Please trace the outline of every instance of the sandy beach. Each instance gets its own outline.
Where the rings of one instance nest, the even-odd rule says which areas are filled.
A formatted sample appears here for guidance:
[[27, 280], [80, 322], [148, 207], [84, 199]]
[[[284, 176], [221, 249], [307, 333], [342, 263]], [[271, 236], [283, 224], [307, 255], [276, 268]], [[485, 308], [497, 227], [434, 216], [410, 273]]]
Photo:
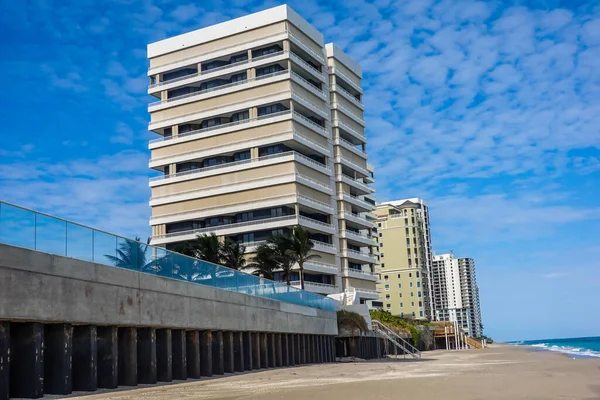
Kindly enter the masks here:
[[424, 353], [422, 361], [413, 361], [406, 359], [316, 365], [270, 370], [196, 381], [143, 388], [129, 389], [79, 397], [83, 399], [146, 399], [151, 400], [174, 399], [336, 399], [443, 399], [447, 400], [494, 399], [600, 399], [600, 359], [572, 359], [559, 353], [531, 351], [527, 348], [502, 345], [495, 345], [484, 350], [452, 351], [436, 351]]

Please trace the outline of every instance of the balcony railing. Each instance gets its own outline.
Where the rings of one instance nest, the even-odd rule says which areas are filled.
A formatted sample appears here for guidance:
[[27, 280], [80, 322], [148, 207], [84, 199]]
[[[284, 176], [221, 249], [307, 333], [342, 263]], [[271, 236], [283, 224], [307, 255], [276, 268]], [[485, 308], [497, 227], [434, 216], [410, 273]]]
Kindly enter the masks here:
[[310, 124], [314, 127], [325, 136], [329, 137], [329, 135], [325, 127], [322, 126], [301, 114], [296, 111], [293, 112], [294, 116], [299, 118], [304, 121]]
[[310, 54], [323, 64], [325, 64], [325, 56], [316, 52], [310, 48], [310, 47], [305, 44], [298, 38], [292, 34], [288, 32], [288, 35], [291, 40], [305, 51]]
[[356, 145], [349, 141], [340, 137], [336, 137], [334, 140], [334, 144], [343, 146], [345, 148], [366, 158], [367, 152], [362, 150], [362, 146], [360, 147], [356, 147]]
[[187, 75], [169, 80], [160, 82], [153, 84], [149, 85], [149, 89], [155, 88], [184, 80], [198, 77], [203, 75], [207, 75], [211, 74], [215, 72], [222, 71], [238, 66], [246, 64], [253, 62], [275, 57], [285, 54], [288, 51], [281, 51], [272, 53], [250, 59], [245, 60], [225, 65], [207, 70], [198, 72], [194, 74]]
[[252, 122], [268, 119], [291, 114], [291, 109], [265, 115], [238, 121], [231, 122], [224, 124], [214, 126], [191, 131], [183, 133], [173, 136], [163, 137], [151, 140], [149, 144], [165, 141], [186, 137], [203, 133], [216, 130], [230, 127], [242, 124], [246, 124]]
[[340, 120], [338, 118], [336, 121], [337, 126], [347, 132], [353, 135], [359, 139], [365, 141], [366, 139], [364, 133], [361, 133], [351, 127]]
[[176, 232], [168, 233], [161, 235], [152, 236], [156, 239], [175, 237], [180, 236], [193, 235], [202, 233], [213, 232], [218, 230], [227, 229], [231, 229], [240, 228], [248, 226], [263, 225], [272, 223], [296, 220], [296, 215], [288, 215], [290, 216], [285, 216], [261, 219], [250, 221], [241, 222], [208, 227]]
[[325, 105], [317, 105], [312, 102], [294, 91], [292, 91], [292, 99], [303, 105], [311, 111], [320, 115], [325, 119], [330, 119], [329, 110], [324, 110]]
[[341, 174], [336, 175], [336, 180], [344, 182], [350, 185], [358, 186], [359, 187], [366, 192], [370, 193], [374, 191], [374, 189], [368, 185], [358, 180], [348, 176], [348, 175], [343, 174]]
[[326, 248], [333, 250], [336, 250], [337, 248], [336, 246], [332, 244], [319, 241], [315, 240], [312, 240], [315, 246]]
[[362, 173], [362, 175], [368, 175], [368, 172], [365, 166], [362, 166], [350, 160], [342, 155], [338, 155], [336, 158], [336, 162], [340, 162], [348, 164], [356, 171]]
[[219, 169], [258, 162], [273, 159], [290, 156], [304, 160], [324, 169], [329, 170], [328, 166], [312, 159], [302, 154], [295, 151], [284, 152], [260, 157], [253, 159], [249, 159], [230, 162], [217, 165], [193, 169], [168, 175], [164, 175], [150, 178], [150, 181], [158, 181], [172, 178]]
[[348, 268], [347, 270], [349, 274], [353, 274], [352, 273], [359, 275], [364, 275], [372, 277], [375, 277], [377, 274], [371, 271], [368, 271], [351, 268]]
[[308, 69], [321, 76], [325, 81], [328, 75], [321, 71], [320, 71], [316, 68], [304, 60], [299, 56], [293, 52], [290, 51], [290, 58], [294, 61]]
[[360, 108], [364, 108], [364, 106], [362, 102], [358, 99], [351, 93], [345, 89], [340, 85], [336, 85], [335, 88], [337, 92], [338, 90], [347, 96], [346, 98], [348, 99]]
[[[335, 289], [336, 285], [321, 283], [308, 281], [304, 281], [305, 288], [307, 287], [322, 288], [331, 289]], [[290, 282], [291, 286], [301, 286], [301, 282], [299, 281], [292, 281]]]
[[296, 174], [296, 176], [309, 182], [313, 184], [321, 187], [328, 190], [329, 191], [331, 191], [331, 186], [329, 186], [308, 176], [301, 174]]
[[369, 253], [362, 252], [351, 249], [345, 249], [346, 252], [349, 252], [347, 253], [353, 255], [356, 257], [365, 257], [372, 258], [376, 257], [373, 254]]
[[361, 125], [365, 126], [365, 122], [363, 117], [355, 113], [346, 107], [337, 102], [333, 102], [335, 103], [332, 103], [332, 107], [335, 109], [341, 110], [344, 114], [348, 115]]
[[310, 218], [303, 216], [298, 216], [299, 221], [302, 221], [306, 223], [311, 223], [322, 227], [325, 229], [331, 230], [335, 227], [331, 224], [323, 222]]
[[313, 199], [306, 196], [300, 195], [296, 196], [302, 200], [310, 204], [312, 204], [319, 207], [327, 209], [329, 211], [333, 211], [333, 207], [330, 204]]
[[152, 107], [188, 98], [193, 97], [212, 92], [242, 85], [252, 82], [286, 74], [289, 74], [290, 70], [283, 70], [272, 73], [231, 83], [218, 86], [174, 97], [150, 103], [148, 107]]
[[318, 267], [323, 268], [329, 269], [333, 271], [337, 271], [337, 266], [333, 264], [324, 263], [311, 260], [306, 262], [304, 267], [305, 269], [307, 265], [313, 265]]
[[362, 93], [363, 92], [362, 87], [358, 84], [357, 84], [349, 77], [343, 73], [338, 69], [333, 67], [329, 67], [329, 72], [338, 75], [343, 78], [346, 83], [351, 86], [355, 89], [360, 93]]
[[364, 208], [369, 209], [375, 209], [376, 206], [369, 203], [361, 199], [357, 196], [344, 192], [340, 193], [342, 195], [342, 198], [347, 197], [348, 197], [356, 202], [360, 203]]
[[321, 98], [326, 101], [327, 95], [327, 94], [310, 82], [304, 78], [300, 75], [293, 71], [291, 71], [291, 73], [292, 79], [296, 79], [300, 84], [312, 93]]

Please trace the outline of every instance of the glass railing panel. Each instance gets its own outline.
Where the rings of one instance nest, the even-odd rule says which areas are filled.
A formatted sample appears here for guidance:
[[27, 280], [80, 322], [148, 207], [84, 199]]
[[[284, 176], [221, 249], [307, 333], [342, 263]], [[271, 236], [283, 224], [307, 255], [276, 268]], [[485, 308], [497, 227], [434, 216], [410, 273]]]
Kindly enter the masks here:
[[66, 230], [67, 226], [65, 221], [41, 214], [36, 214], [35, 237], [35, 250], [62, 256], [66, 256], [66, 243], [67, 245]]
[[0, 242], [10, 245], [31, 249], [35, 249], [35, 222], [36, 215], [30, 211], [4, 203], [0, 203]]
[[91, 262], [93, 261], [93, 230], [89, 228], [74, 223], [66, 222], [66, 256], [69, 257]]

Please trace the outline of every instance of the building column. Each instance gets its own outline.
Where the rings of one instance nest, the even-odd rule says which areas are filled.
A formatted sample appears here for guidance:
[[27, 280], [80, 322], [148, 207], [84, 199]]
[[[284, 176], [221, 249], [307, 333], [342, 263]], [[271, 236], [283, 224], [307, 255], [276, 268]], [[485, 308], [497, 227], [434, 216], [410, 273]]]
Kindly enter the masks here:
[[157, 365], [156, 342], [156, 330], [153, 328], [139, 328], [137, 333], [138, 337], [137, 343], [138, 349], [137, 348], [138, 356], [138, 382], [146, 384], [155, 384], [157, 381]]
[[130, 327], [118, 327], [118, 382], [120, 386], [137, 386], [138, 382], [137, 359], [137, 329]]
[[286, 367], [290, 365], [289, 362], [289, 335], [285, 333], [284, 334], [280, 334], [281, 350], [282, 348], [281, 358], [281, 362], [282, 360], [281, 366], [282, 366]]
[[72, 344], [73, 328], [71, 324], [49, 324], [44, 326], [44, 351], [43, 355], [44, 361], [44, 394], [70, 394], [72, 391]]
[[314, 339], [313, 335], [307, 335], [307, 343], [308, 341], [307, 348], [307, 363], [310, 364], [314, 363], [314, 343], [313, 339]]
[[348, 351], [348, 356], [353, 357], [359, 357], [359, 338], [354, 336], [349, 338], [348, 342], [349, 346]]
[[300, 363], [303, 364], [307, 364], [308, 362], [308, 340], [307, 335], [301, 333], [300, 338], [300, 352], [301, 356]]
[[282, 338], [280, 333], [275, 333], [274, 336], [275, 361], [275, 366], [278, 367], [282, 367], [283, 363], [283, 359]]
[[253, 368], [253, 332], [242, 332], [243, 342], [243, 367], [244, 371], [251, 371]]
[[10, 372], [9, 393], [11, 398], [38, 398], [44, 396], [44, 359], [43, 355], [44, 345], [44, 325], [39, 323], [13, 323], [10, 327]]
[[200, 334], [200, 344], [201, 366], [201, 375], [207, 377], [213, 377], [212, 362], [212, 331], [202, 331]]
[[172, 330], [168, 328], [166, 329], [158, 329], [156, 332], [156, 346], [157, 368], [157, 381], [164, 382], [172, 382], [172, 364], [173, 360], [172, 353]]
[[234, 365], [234, 351], [233, 332], [229, 331], [225, 331], [227, 332], [223, 332], [223, 337], [224, 359], [224, 372], [231, 373], [235, 372]]
[[268, 364], [269, 368], [275, 368], [276, 366], [276, 351], [275, 334], [271, 333], [267, 333], [267, 340], [268, 360]]
[[0, 400], [9, 400], [10, 369], [10, 322], [6, 321], [0, 321]]
[[289, 361], [287, 365], [292, 366], [296, 365], [296, 352], [295, 339], [295, 335], [293, 334], [287, 334], [288, 338], [288, 347]]
[[97, 330], [96, 326], [89, 325], [73, 326], [73, 346], [72, 369], [72, 385], [73, 391], [96, 391], [98, 387], [97, 380]]
[[318, 363], [323, 363], [325, 362], [324, 353], [324, 344], [323, 337], [322, 335], [318, 335], [317, 337], [316, 335], [317, 341], [317, 345], [318, 343], [317, 350], [318, 350], [317, 355]]
[[268, 368], [269, 364], [268, 346], [267, 333], [260, 333], [260, 354], [261, 368]]
[[172, 329], [171, 333], [172, 337], [172, 378], [175, 380], [187, 380], [187, 360], [186, 339], [186, 335], [185, 330], [181, 329]]
[[97, 371], [97, 377], [98, 387], [112, 389], [117, 388], [118, 384], [118, 328], [111, 326], [97, 326], [97, 362], [98, 366]]
[[224, 355], [223, 332], [221, 331], [214, 331], [213, 333], [212, 350], [213, 374], [220, 375], [224, 375]]
[[261, 357], [261, 334], [258, 332], [252, 332], [253, 345], [252, 346], [252, 363], [253, 369], [260, 369], [262, 368]]
[[244, 372], [244, 341], [243, 332], [237, 331], [233, 333], [233, 346], [234, 368], [234, 372]]
[[187, 374], [188, 378], [196, 379], [200, 379], [201, 375], [200, 335], [198, 330], [185, 331], [186, 335], [186, 352]]

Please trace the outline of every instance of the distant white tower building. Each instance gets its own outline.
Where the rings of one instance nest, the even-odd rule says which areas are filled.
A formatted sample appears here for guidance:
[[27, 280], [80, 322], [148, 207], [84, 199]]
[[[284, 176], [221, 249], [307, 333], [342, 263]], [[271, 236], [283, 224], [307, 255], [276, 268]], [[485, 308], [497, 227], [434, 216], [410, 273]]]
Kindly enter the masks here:
[[433, 256], [432, 266], [432, 289], [434, 301], [435, 317], [436, 321], [457, 321], [460, 327], [466, 330], [471, 337], [482, 337], [482, 325], [479, 294], [479, 290], [476, 282], [475, 263], [472, 258], [457, 258], [452, 254], [452, 253]]

